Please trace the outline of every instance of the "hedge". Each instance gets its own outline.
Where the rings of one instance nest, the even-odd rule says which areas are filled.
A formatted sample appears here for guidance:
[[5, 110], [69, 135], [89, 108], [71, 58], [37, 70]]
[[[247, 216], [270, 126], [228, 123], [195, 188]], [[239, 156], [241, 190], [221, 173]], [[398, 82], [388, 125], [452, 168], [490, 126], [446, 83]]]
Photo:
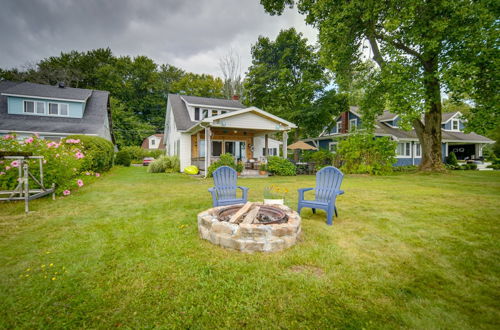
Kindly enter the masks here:
[[85, 171], [104, 172], [110, 170], [113, 165], [114, 155], [114, 147], [111, 142], [103, 138], [95, 136], [79, 135], [71, 135], [63, 140], [74, 139], [80, 140], [82, 147], [82, 151], [85, 155], [85, 156], [81, 170]]

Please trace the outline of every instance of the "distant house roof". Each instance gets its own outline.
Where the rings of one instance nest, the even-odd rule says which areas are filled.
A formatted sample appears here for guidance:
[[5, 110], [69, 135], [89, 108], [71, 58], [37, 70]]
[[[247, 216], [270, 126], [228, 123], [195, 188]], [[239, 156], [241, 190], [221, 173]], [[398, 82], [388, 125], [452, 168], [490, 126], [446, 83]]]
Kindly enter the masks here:
[[168, 94], [168, 99], [171, 105], [175, 123], [178, 130], [186, 130], [196, 124], [196, 122], [191, 121], [186, 104], [186, 103], [195, 105], [199, 105], [209, 107], [214, 107], [231, 108], [242, 109], [246, 107], [239, 101], [223, 99], [192, 96], [184, 95], [172, 94]]
[[[163, 150], [165, 149], [164, 134], [154, 134], [153, 136], [160, 138], [159, 147], [157, 148], [156, 149]], [[150, 148], [149, 142], [149, 138], [152, 137], [150, 136], [146, 138], [145, 138], [142, 143], [141, 148], [146, 149], [154, 149], [156, 148]]]
[[[105, 137], [108, 136], [112, 141], [111, 126], [111, 122], [108, 104], [109, 100], [109, 92], [96, 90], [85, 90], [89, 95], [84, 113], [83, 118], [74, 118], [50, 116], [40, 116], [17, 114], [8, 114], [7, 110], [7, 97], [5, 91], [16, 90], [15, 87], [26, 84], [7, 81], [0, 81], [0, 130], [8, 131], [50, 133], [91, 134]], [[48, 95], [40, 95], [40, 97], [48, 97]], [[80, 93], [81, 96], [85, 93], [78, 92], [73, 95]], [[39, 91], [45, 89], [40, 86]], [[28, 83], [32, 86], [37, 84]], [[59, 88], [52, 86], [48, 86], [52, 88]], [[49, 95], [56, 95], [55, 92]], [[82, 91], [80, 88], [76, 90]]]
[[378, 117], [377, 118], [378, 121], [390, 121], [395, 119], [398, 115], [390, 112], [386, 110], [384, 110], [382, 114]]
[[27, 97], [31, 96], [36, 97], [56, 99], [79, 101], [83, 102], [87, 100], [92, 94], [92, 90], [86, 89], [74, 88], [66, 87], [62, 88], [57, 86], [38, 84], [27, 82], [21, 82], [23, 83], [18, 83], [2, 91], [1, 93], [9, 95], [17, 95]]

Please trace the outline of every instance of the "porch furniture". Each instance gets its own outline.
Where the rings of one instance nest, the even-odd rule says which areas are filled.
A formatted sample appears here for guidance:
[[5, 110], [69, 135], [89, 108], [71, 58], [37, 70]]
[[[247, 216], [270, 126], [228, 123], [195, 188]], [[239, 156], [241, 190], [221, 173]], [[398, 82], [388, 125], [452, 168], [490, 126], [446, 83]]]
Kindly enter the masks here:
[[[208, 191], [212, 194], [213, 202], [213, 207], [237, 204], [243, 204], [247, 202], [248, 188], [246, 187], [237, 186], [237, 172], [232, 168], [228, 166], [222, 166], [217, 169], [213, 172], [213, 176], [214, 182], [215, 187], [209, 188]], [[242, 189], [242, 197], [238, 198], [236, 195], [237, 188]]]
[[[344, 191], [339, 189], [343, 179], [343, 173], [338, 169], [332, 166], [327, 166], [316, 173], [316, 188], [304, 188], [298, 189], [299, 194], [298, 207], [298, 213], [300, 214], [301, 209], [304, 207], [312, 208], [313, 213], [315, 213], [316, 209], [324, 209], [327, 213], [327, 224], [332, 226], [333, 218], [333, 213], [338, 216], [335, 203], [337, 195], [344, 194]], [[305, 200], [304, 195], [305, 191], [315, 190], [315, 200]]]

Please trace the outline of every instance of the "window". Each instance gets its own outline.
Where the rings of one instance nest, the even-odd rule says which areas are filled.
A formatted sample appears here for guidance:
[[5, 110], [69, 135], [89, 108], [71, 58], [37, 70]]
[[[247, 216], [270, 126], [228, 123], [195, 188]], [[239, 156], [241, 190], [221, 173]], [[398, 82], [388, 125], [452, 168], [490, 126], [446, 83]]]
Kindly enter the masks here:
[[[268, 148], [268, 152], [267, 156], [278, 156], [278, 148]], [[265, 153], [265, 148], [263, 148], [263, 155], [267, 155]]]
[[209, 110], [207, 109], [203, 109], [202, 112], [202, 118], [200, 119], [203, 119], [208, 118], [209, 114]]
[[221, 111], [220, 112], [221, 115], [226, 113], [228, 112], [223, 110]]
[[211, 115], [213, 117], [218, 115], [218, 111], [216, 110], [212, 110]]
[[354, 131], [357, 127], [357, 119], [354, 118], [354, 119], [349, 120], [349, 129], [350, 131]]
[[49, 115], [68, 116], [69, 114], [69, 105], [64, 103], [49, 103], [48, 112]]
[[35, 111], [34, 112], [35, 105], [33, 101], [24, 101], [24, 112], [27, 113], [34, 113]]
[[39, 114], [45, 114], [45, 102], [36, 102], [36, 113]]
[[156, 141], [157, 140], [153, 139], [151, 141], [151, 145], [154, 146]]
[[341, 133], [342, 127], [342, 122], [340, 121], [336, 123], [336, 131], [337, 133]]
[[222, 142], [220, 141], [212, 141], [212, 156], [220, 156], [222, 153]]
[[452, 125], [452, 130], [455, 131], [459, 131], [459, 120], [455, 119], [451, 121]]
[[411, 143], [409, 142], [406, 142], [402, 143], [398, 143], [396, 151], [397, 156], [400, 157], [411, 157]]
[[196, 120], [200, 120], [200, 110], [197, 106], [194, 110], [194, 119]]
[[333, 153], [335, 153], [337, 150], [337, 144], [339, 143], [335, 142], [330, 142], [328, 146], [329, 146], [329, 151]]
[[416, 142], [415, 145], [415, 157], [421, 157], [421, 147], [420, 143]]

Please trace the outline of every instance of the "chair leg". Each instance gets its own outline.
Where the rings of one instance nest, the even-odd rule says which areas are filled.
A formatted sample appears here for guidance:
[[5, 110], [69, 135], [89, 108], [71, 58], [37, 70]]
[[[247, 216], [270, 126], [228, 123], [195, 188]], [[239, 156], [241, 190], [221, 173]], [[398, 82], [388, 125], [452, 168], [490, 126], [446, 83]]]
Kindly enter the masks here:
[[333, 217], [333, 213], [331, 208], [329, 208], [327, 212], [327, 225], [330, 225], [330, 227], [333, 223], [332, 219]]
[[316, 213], [316, 209], [314, 208], [312, 208], [312, 213], [315, 214]]
[[335, 216], [338, 217], [338, 214], [336, 206], [335, 208], [334, 206]]

